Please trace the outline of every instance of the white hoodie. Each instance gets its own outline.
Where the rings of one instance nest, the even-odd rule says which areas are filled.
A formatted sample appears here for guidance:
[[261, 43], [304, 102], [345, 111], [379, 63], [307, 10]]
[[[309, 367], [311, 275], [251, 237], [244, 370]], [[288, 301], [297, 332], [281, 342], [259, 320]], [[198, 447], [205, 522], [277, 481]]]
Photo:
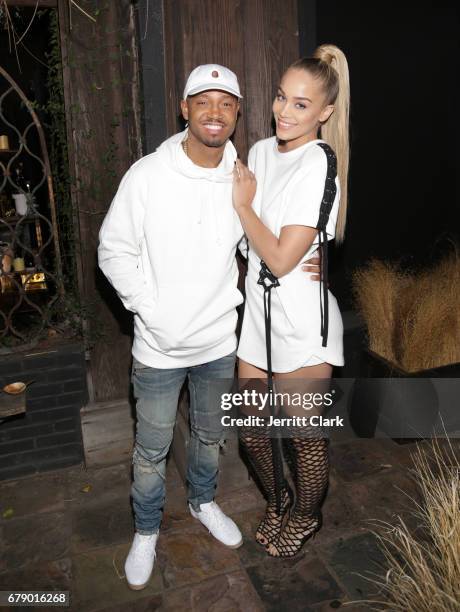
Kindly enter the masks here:
[[244, 232], [232, 205], [232, 176], [236, 154], [234, 146], [228, 141], [220, 166], [210, 169], [197, 166], [185, 155], [181, 145], [187, 131], [167, 139], [155, 153], [145, 156], [133, 165], [123, 178], [100, 230], [99, 265], [127, 309], [135, 313], [133, 356], [148, 367], [173, 368], [196, 365], [217, 359], [234, 351], [236, 347], [235, 327], [237, 319], [236, 306], [242, 303], [243, 297], [237, 287], [238, 271], [234, 252]]

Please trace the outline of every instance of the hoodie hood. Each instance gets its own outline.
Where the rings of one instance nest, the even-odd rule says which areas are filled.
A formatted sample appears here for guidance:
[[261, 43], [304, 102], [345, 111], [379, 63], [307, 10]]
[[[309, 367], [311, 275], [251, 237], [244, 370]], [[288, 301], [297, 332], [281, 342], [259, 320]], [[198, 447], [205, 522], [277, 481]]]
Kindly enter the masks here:
[[195, 165], [185, 153], [181, 144], [187, 137], [188, 133], [188, 127], [187, 129], [174, 135], [162, 143], [157, 150], [157, 154], [166, 165], [171, 169], [191, 179], [205, 179], [212, 182], [232, 182], [234, 166], [237, 156], [236, 150], [230, 139], [226, 144], [223, 157], [218, 167], [214, 168], [206, 168]]

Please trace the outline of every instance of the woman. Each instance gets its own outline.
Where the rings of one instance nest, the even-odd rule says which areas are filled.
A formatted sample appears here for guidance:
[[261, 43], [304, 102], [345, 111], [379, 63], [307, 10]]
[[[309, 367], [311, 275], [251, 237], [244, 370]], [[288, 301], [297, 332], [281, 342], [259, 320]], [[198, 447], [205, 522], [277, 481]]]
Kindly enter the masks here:
[[[312, 58], [303, 58], [291, 65], [283, 75], [273, 106], [277, 136], [255, 143], [249, 154], [249, 169], [238, 160], [234, 176], [234, 206], [240, 217], [249, 245], [245, 311], [238, 353], [240, 379], [266, 379], [273, 369], [275, 383], [281, 385], [293, 380], [330, 379], [333, 365], [343, 366], [342, 321], [335, 297], [327, 290], [327, 241], [335, 237], [339, 241], [343, 239], [346, 215], [348, 160], [349, 85], [347, 61], [341, 50], [332, 45], [321, 45]], [[265, 516], [256, 533], [256, 540], [267, 547], [268, 554], [279, 557], [291, 557], [298, 553], [303, 545], [321, 526], [320, 506], [328, 484], [328, 441], [312, 427], [292, 428], [289, 439], [285, 440], [294, 468], [296, 503], [292, 508], [292, 493], [287, 482], [283, 482], [280, 498], [276, 498], [272, 455], [274, 449], [266, 431], [262, 436], [259, 427], [241, 430], [241, 440], [262, 484], [268, 502]], [[306, 282], [301, 263], [319, 248], [321, 255], [321, 287], [313, 280]], [[289, 517], [283, 528], [284, 518], [290, 508]]]

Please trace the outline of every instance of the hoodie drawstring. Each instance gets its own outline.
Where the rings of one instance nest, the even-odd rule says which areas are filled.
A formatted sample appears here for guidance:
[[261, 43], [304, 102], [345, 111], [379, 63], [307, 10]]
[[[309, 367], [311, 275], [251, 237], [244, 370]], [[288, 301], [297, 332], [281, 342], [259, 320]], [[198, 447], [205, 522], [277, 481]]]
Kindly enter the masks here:
[[218, 208], [217, 203], [218, 199], [214, 197], [215, 195], [215, 183], [212, 183], [211, 193], [212, 195], [212, 207], [214, 212], [214, 216], [216, 232], [216, 244], [221, 247], [222, 241], [222, 237], [221, 226], [218, 212]]

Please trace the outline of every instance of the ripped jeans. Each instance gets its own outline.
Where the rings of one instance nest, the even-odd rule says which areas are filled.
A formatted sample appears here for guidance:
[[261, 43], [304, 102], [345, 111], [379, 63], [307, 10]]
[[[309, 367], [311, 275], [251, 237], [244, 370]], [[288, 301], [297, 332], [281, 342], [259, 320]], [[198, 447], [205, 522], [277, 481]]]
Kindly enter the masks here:
[[152, 534], [158, 531], [161, 521], [165, 495], [166, 457], [172, 440], [180, 390], [187, 376], [189, 385], [191, 437], [188, 448], [188, 500], [195, 510], [199, 512], [200, 504], [213, 501], [217, 481], [219, 450], [223, 440], [222, 412], [220, 404], [221, 393], [230, 392], [234, 375], [235, 352], [220, 359], [200, 365], [182, 368], [160, 369], [149, 367], [134, 359], [132, 375], [137, 416], [136, 439], [133, 456], [134, 478], [131, 492], [135, 517], [136, 531], [141, 534]]

